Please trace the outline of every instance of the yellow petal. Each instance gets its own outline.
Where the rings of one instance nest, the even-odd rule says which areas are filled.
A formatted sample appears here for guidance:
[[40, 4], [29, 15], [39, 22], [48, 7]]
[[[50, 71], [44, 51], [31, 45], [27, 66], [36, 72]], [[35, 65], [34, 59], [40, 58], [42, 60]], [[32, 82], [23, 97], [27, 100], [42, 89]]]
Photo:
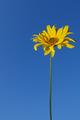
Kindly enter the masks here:
[[[66, 35], [67, 35], [69, 27], [67, 24], [63, 29], [64, 30], [61, 30], [61, 29], [60, 27], [60, 30], [57, 31], [60, 31], [60, 32], [57, 33], [60, 34], [58, 42], [55, 44], [57, 45], [63, 42]], [[61, 35], [61, 31], [63, 32], [62, 33]]]
[[67, 33], [69, 28], [69, 26], [67, 25], [65, 25], [63, 31], [63, 33]]
[[38, 43], [34, 45], [34, 50], [37, 51], [38, 46], [42, 45], [42, 43]]
[[52, 27], [53, 37], [57, 36], [56, 35], [56, 29], [54, 25]]
[[34, 42], [38, 42], [38, 39], [36, 38], [32, 38]]
[[38, 35], [37, 34], [33, 34], [33, 36], [37, 37]]
[[54, 49], [52, 50], [50, 55], [52, 56], [50, 57], [54, 57], [55, 53], [55, 50]]
[[74, 48], [75, 46], [70, 44], [66, 44], [63, 46], [66, 46], [68, 48]]
[[47, 25], [47, 31], [50, 37], [53, 37], [53, 33], [52, 29], [50, 25]]
[[72, 32], [68, 32], [67, 31], [66, 36], [74, 33]]
[[64, 26], [63, 30], [62, 37], [65, 37], [67, 34], [69, 27], [67, 24], [66, 26]]
[[57, 45], [58, 49], [61, 49], [63, 47], [61, 46], [63, 45], [59, 44]]
[[44, 51], [45, 51], [47, 46], [43, 44], [42, 46]]
[[42, 37], [39, 35], [41, 34], [37, 35], [35, 36], [37, 37], [32, 38], [34, 42], [38, 42], [42, 41]]
[[45, 39], [42, 35], [43, 34], [39, 34], [38, 37], [35, 38], [38, 39], [38, 42], [41, 42], [45, 44], [45, 42], [46, 44]]
[[43, 39], [43, 36], [40, 32], [38, 36], [40, 39]]
[[65, 42], [64, 40], [62, 44], [66, 44], [70, 42], [66, 39]]
[[44, 55], [48, 55], [51, 51], [51, 49], [49, 47], [45, 49], [44, 54]]
[[40, 41], [38, 41], [46, 45], [49, 45], [48, 42], [49, 39], [42, 33], [39, 35]]
[[53, 47], [53, 46], [49, 47], [44, 50], [44, 55], [46, 55], [50, 54], [52, 58], [54, 56], [55, 52], [54, 48]]
[[64, 38], [67, 39], [67, 40], [73, 42], [77, 42], [71, 38], [67, 37]]
[[62, 32], [63, 32], [63, 28], [59, 28], [57, 32], [57, 37], [60, 38], [61, 38]]
[[41, 42], [42, 40], [39, 36], [36, 38], [38, 42]]
[[48, 33], [44, 30], [42, 33], [43, 35], [49, 39], [49, 37]]

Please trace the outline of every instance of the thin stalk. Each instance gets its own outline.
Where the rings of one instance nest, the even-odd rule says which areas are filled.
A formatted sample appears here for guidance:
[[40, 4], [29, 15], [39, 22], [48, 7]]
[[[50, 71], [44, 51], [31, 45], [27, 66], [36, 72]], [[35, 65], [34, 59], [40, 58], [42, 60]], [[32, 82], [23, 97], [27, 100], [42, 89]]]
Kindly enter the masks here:
[[50, 87], [49, 100], [49, 104], [50, 116], [50, 120], [52, 120], [52, 57], [50, 55]]

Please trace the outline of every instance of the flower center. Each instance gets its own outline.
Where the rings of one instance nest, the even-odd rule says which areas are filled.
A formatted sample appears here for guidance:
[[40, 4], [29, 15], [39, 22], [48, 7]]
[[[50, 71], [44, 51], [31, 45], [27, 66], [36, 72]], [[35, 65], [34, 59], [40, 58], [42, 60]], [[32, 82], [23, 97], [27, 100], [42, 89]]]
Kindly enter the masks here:
[[51, 44], [55, 44], [58, 40], [58, 38], [50, 38], [49, 41]]

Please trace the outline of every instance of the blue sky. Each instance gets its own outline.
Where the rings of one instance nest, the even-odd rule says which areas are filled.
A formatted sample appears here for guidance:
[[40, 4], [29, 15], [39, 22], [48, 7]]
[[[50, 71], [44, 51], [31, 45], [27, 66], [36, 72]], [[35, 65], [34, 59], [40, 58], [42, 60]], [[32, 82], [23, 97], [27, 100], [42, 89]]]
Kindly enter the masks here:
[[49, 106], [48, 102], [49, 92], [49, 56], [44, 57], [41, 47], [37, 52], [34, 52], [33, 47], [33, 43], [31, 39], [33, 33], [38, 33], [42, 31], [46, 26], [48, 24], [52, 25], [55, 24], [60, 27], [66, 24], [70, 25], [70, 30], [74, 32], [73, 38], [77, 40], [76, 48], [72, 50], [65, 48], [59, 51], [57, 50], [54, 58], [53, 59], [53, 120], [80, 120], [80, 44], [80, 13], [79, 15], [80, 7], [80, 0], [66, 0], [68, 1], [60, 0], [5, 0], [1, 0], [0, 3], [0, 120], [49, 120]]

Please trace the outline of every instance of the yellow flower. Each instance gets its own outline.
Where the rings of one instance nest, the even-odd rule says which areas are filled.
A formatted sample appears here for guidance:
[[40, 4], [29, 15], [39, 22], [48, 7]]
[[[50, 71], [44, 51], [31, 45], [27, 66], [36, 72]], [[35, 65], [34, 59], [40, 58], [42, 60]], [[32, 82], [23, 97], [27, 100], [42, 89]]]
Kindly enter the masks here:
[[67, 25], [63, 26], [65, 27], [57, 28], [53, 25], [52, 27], [49, 25], [47, 25], [46, 30], [44, 30], [40, 33], [38, 35], [36, 34], [32, 35], [35, 37], [33, 37], [33, 41], [37, 43], [34, 45], [34, 50], [37, 51], [38, 46], [42, 46], [42, 47], [44, 51], [44, 55], [46, 55], [50, 54], [52, 58], [54, 56], [55, 52], [55, 48], [56, 46], [59, 50], [60, 49], [64, 46], [68, 48], [72, 48], [76, 47], [68, 42], [74, 42], [76, 41], [71, 38], [66, 36], [69, 36], [67, 35], [72, 34], [72, 32], [69, 32], [69, 26]]

